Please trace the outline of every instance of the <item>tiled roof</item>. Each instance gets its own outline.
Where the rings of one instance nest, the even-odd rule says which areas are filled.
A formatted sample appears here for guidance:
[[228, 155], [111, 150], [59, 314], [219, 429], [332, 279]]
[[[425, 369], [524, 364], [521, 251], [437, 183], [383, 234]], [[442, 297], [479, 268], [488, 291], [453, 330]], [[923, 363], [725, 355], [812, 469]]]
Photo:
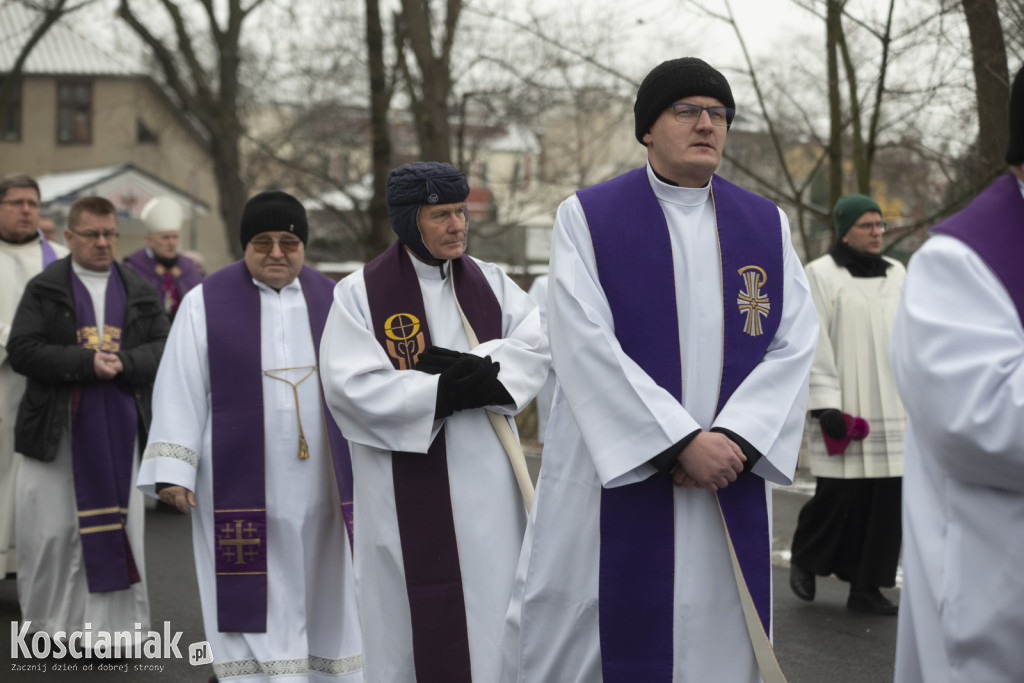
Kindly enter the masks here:
[[[73, 13], [54, 24], [33, 48], [23, 68], [24, 74], [135, 75], [141, 72], [103, 50], [77, 31], [79, 15]], [[41, 15], [15, 3], [4, 3], [0, 8], [0, 73], [10, 71], [21, 49], [41, 20]]]

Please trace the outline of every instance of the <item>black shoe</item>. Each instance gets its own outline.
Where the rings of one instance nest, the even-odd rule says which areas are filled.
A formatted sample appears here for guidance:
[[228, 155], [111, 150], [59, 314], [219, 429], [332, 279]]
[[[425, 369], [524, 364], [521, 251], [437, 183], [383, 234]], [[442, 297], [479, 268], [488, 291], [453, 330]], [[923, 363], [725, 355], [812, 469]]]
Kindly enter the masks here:
[[898, 612], [898, 606], [883, 595], [878, 588], [855, 589], [851, 588], [847, 603], [847, 609], [854, 612], [885, 616], [895, 616]]
[[802, 600], [810, 602], [814, 600], [816, 592], [815, 575], [803, 569], [791, 561], [790, 567], [789, 584], [794, 594]]

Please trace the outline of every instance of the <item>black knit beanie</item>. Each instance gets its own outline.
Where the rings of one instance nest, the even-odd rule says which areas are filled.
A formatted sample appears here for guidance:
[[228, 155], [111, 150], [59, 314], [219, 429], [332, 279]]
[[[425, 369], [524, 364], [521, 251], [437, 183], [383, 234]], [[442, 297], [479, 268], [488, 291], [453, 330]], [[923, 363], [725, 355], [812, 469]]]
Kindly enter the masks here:
[[644, 79], [639, 88], [634, 106], [635, 128], [636, 139], [644, 145], [643, 138], [663, 111], [680, 99], [691, 96], [703, 96], [715, 98], [728, 108], [735, 109], [735, 104], [728, 81], [721, 73], [699, 58], [685, 57], [663, 62], [652, 70]]
[[1017, 73], [1012, 86], [1009, 107], [1009, 140], [1005, 159], [1008, 165], [1016, 165], [1024, 163], [1024, 66]]
[[262, 232], [285, 231], [295, 234], [306, 245], [308, 238], [308, 225], [306, 212], [302, 204], [294, 197], [284, 192], [275, 190], [260, 193], [249, 199], [244, 207], [241, 221], [240, 238], [243, 251], [254, 236]]
[[424, 205], [460, 203], [466, 201], [469, 193], [469, 186], [465, 176], [455, 167], [450, 164], [441, 162], [413, 162], [393, 169], [389, 174], [386, 186], [386, 199], [391, 225], [400, 242], [410, 248], [415, 254], [428, 261], [436, 260], [435, 256], [429, 251], [423, 242], [418, 223], [419, 208]]

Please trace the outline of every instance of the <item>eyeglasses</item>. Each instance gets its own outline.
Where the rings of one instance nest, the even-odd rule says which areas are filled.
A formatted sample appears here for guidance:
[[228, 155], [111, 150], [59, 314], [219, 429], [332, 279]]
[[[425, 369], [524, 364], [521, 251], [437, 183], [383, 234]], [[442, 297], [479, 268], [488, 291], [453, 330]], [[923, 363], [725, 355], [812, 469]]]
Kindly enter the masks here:
[[102, 232], [94, 232], [90, 231], [86, 232], [81, 232], [74, 230], [68, 230], [78, 236], [83, 240], [87, 242], [94, 242], [102, 238], [109, 242], [115, 242], [120, 234], [116, 231]]
[[254, 251], [261, 254], [266, 254], [272, 252], [275, 244], [279, 246], [282, 252], [287, 253], [292, 253], [296, 252], [302, 243], [300, 239], [294, 238], [277, 240], [271, 239], [256, 239], [250, 240], [249, 244], [253, 247]]
[[722, 106], [702, 107], [698, 105], [686, 103], [676, 103], [671, 106], [675, 117], [676, 121], [684, 123], [694, 123], [699, 120], [703, 112], [707, 111], [711, 124], [717, 126], [727, 126], [731, 124], [735, 114], [735, 109]]
[[886, 232], [886, 223], [882, 221], [857, 223], [851, 227], [870, 232], [876, 229], [881, 233]]
[[9, 199], [7, 200], [0, 200], [0, 204], [15, 207], [26, 207], [31, 210], [36, 210], [40, 209], [40, 203], [34, 200], [26, 199]]

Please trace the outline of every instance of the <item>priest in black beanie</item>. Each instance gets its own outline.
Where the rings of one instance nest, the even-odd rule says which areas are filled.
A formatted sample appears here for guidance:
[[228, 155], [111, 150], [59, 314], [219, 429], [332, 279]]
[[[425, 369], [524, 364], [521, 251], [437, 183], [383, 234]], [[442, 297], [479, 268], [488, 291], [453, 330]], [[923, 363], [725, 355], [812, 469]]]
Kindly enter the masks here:
[[510, 418], [527, 406], [543, 385], [551, 363], [536, 304], [498, 266], [466, 255], [469, 186], [464, 175], [448, 162], [414, 162], [390, 172], [386, 192], [390, 221], [398, 240], [363, 268], [339, 282], [321, 348], [321, 373], [326, 399], [350, 441], [355, 477], [355, 517], [359, 520], [354, 553], [364, 643], [363, 674], [366, 681], [494, 681], [500, 668], [500, 643], [533, 490]]
[[[737, 104], [727, 76], [698, 57], [683, 57], [660, 62], [643, 78], [636, 95], [632, 133], [647, 150], [646, 165], [569, 196], [559, 208], [553, 229], [548, 292], [548, 323], [559, 386], [548, 423], [535, 526], [525, 545], [505, 633], [505, 679], [565, 680], [567, 676], [611, 681], [754, 681], [774, 675], [758, 668], [771, 662], [771, 578], [770, 481], [787, 484], [793, 477], [801, 439], [817, 323], [804, 272], [792, 247], [788, 220], [775, 204], [717, 175]], [[731, 537], [744, 585], [738, 585], [728, 549]], [[739, 596], [748, 591], [754, 597], [746, 615]]]
[[789, 585], [798, 598], [809, 601], [815, 599], [815, 576], [835, 575], [850, 584], [846, 607], [853, 611], [895, 616], [898, 606], [878, 589], [894, 587], [901, 548], [901, 477], [903, 470], [905, 416], [889, 363], [889, 340], [905, 277], [904, 265], [882, 254], [885, 225], [880, 204], [865, 194], [848, 194], [837, 200], [833, 212], [837, 241], [831, 252], [807, 264], [806, 271], [819, 320], [820, 336], [811, 373], [807, 440], [811, 473], [818, 479], [815, 495], [802, 507], [792, 542]]

